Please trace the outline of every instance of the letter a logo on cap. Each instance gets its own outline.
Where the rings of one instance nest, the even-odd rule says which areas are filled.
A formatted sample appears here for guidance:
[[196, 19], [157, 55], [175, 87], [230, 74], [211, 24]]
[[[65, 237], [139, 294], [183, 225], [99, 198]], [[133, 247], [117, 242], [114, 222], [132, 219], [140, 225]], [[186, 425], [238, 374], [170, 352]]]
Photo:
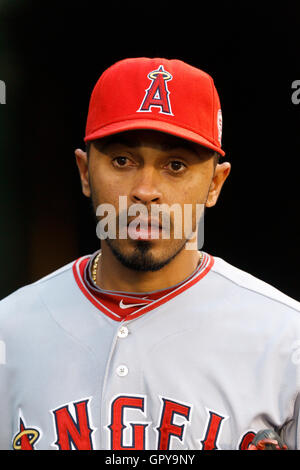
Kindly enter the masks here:
[[150, 72], [148, 75], [148, 78], [153, 81], [147, 90], [140, 108], [136, 111], [141, 112], [151, 112], [153, 107], [159, 107], [160, 109], [159, 113], [173, 115], [171, 108], [169, 97], [169, 91], [167, 85], [167, 81], [173, 79], [172, 75], [168, 72], [164, 70], [163, 65], [160, 65], [158, 69]]

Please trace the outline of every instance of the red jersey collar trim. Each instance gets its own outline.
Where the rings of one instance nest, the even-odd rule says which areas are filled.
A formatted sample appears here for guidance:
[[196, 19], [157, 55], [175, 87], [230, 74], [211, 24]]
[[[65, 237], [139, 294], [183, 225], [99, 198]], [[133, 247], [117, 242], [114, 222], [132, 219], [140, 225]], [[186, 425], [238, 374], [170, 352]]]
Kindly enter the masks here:
[[117, 314], [109, 309], [102, 303], [90, 292], [86, 286], [82, 276], [80, 266], [84, 263], [86, 264], [91, 255], [84, 256], [74, 261], [72, 268], [73, 274], [76, 282], [81, 291], [90, 302], [99, 310], [110, 318], [116, 321], [132, 320], [154, 309], [172, 299], [194, 285], [204, 277], [205, 277], [214, 265], [214, 257], [202, 251], [203, 256], [198, 274], [176, 288], [167, 294], [134, 312], [124, 317]]

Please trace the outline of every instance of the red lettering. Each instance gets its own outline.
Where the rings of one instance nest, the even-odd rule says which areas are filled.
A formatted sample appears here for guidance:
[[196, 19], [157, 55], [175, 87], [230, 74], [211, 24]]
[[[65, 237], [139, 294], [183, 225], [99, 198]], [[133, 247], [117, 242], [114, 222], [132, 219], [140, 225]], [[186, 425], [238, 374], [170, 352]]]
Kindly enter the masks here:
[[159, 439], [158, 450], [169, 450], [170, 440], [171, 436], [174, 436], [178, 438], [182, 441], [184, 428], [184, 425], [178, 425], [174, 424], [174, 415], [179, 415], [184, 416], [185, 420], [189, 420], [190, 407], [173, 401], [169, 400], [163, 398], [163, 407], [161, 420], [160, 425], [158, 429], [159, 435]]
[[253, 432], [247, 432], [243, 437], [241, 441], [239, 446], [239, 450], [247, 450], [249, 445], [252, 441], [254, 438], [256, 434]]
[[131, 424], [132, 432], [131, 445], [124, 445], [123, 439], [124, 435], [123, 430], [127, 427], [124, 423], [124, 412], [126, 408], [136, 408], [144, 412], [144, 398], [140, 397], [120, 396], [113, 401], [111, 409], [111, 424], [108, 426], [111, 432], [111, 450], [118, 450], [128, 449], [137, 450], [141, 450], [145, 449], [145, 430], [148, 424]]
[[201, 441], [202, 443], [202, 450], [214, 450], [218, 449], [216, 443], [217, 439], [220, 429], [222, 421], [224, 417], [215, 413], [211, 411], [209, 411], [209, 421], [207, 427], [205, 438]]
[[88, 412], [87, 408], [88, 400], [75, 403], [74, 404], [76, 415], [76, 422], [73, 418], [70, 413], [68, 406], [65, 406], [59, 409], [53, 411], [55, 418], [57, 437], [56, 445], [58, 446], [60, 450], [72, 450], [72, 445], [77, 450], [92, 450], [92, 445], [91, 436], [92, 430], [89, 426]]

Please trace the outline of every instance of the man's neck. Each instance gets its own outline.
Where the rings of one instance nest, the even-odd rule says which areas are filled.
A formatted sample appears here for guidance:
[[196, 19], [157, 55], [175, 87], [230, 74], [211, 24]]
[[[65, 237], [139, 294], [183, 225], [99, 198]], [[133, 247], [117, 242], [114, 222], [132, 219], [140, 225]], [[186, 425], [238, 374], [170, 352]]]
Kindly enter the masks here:
[[165, 289], [173, 286], [183, 281], [190, 276], [197, 267], [201, 258], [200, 252], [196, 250], [188, 250], [184, 249], [166, 265], [161, 269], [155, 272], [151, 271], [142, 272], [133, 270], [126, 267], [118, 260], [107, 246], [103, 244], [101, 256], [97, 270], [97, 285], [103, 289], [108, 290], [112, 290], [128, 292], [149, 292], [161, 289]]

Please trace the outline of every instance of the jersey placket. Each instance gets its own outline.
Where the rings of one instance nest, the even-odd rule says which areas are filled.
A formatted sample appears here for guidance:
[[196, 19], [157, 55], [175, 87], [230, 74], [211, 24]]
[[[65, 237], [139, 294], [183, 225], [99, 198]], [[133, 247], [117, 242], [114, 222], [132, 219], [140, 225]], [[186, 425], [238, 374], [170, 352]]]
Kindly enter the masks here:
[[[140, 441], [136, 443], [135, 428], [130, 426], [126, 417], [128, 412], [131, 418], [135, 415], [137, 419], [129, 420], [136, 423], [137, 421], [144, 422], [146, 417], [143, 414], [143, 400], [141, 396], [137, 396], [137, 391], [140, 391], [140, 377], [141, 373], [139, 365], [138, 354], [134, 345], [134, 322], [127, 321], [123, 320], [120, 324], [116, 325], [116, 330], [109, 358], [107, 363], [103, 388], [101, 410], [101, 431], [102, 439], [101, 448], [110, 449], [134, 448], [145, 444]], [[138, 432], [140, 437], [144, 433]]]

